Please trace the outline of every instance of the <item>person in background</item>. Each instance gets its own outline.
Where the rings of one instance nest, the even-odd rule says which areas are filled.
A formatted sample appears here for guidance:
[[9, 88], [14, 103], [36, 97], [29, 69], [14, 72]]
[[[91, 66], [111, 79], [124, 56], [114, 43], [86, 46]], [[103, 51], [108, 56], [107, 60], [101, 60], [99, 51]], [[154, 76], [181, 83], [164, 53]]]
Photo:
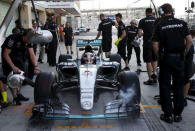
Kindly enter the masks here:
[[[42, 64], [43, 62], [44, 64], [43, 60], [44, 58], [46, 45], [41, 43], [39, 45], [39, 55], [38, 62]], [[43, 31], [45, 29], [44, 24], [41, 20], [40, 25], [40, 27]]]
[[117, 23], [118, 23], [118, 28], [117, 26], [118, 32], [118, 38], [115, 42], [116, 47], [117, 45], [118, 50], [118, 54], [121, 56], [125, 63], [125, 68], [123, 69], [128, 70], [129, 70], [127, 59], [126, 54], [126, 37], [127, 39], [126, 34], [125, 25], [122, 20], [122, 14], [119, 13], [115, 15]]
[[127, 57], [128, 64], [131, 58], [133, 48], [136, 54], [137, 62], [137, 66], [141, 66], [141, 62], [140, 57], [141, 50], [139, 44], [141, 44], [137, 42], [139, 42], [138, 39], [138, 27], [136, 25], [136, 20], [132, 20], [130, 23], [130, 24], [131, 25], [126, 27], [127, 37], [127, 52], [128, 50]]
[[63, 42], [64, 41], [63, 30], [64, 30], [62, 25], [61, 24], [58, 26], [58, 30], [59, 38], [60, 42]]
[[142, 36], [143, 34], [143, 59], [146, 64], [148, 76], [148, 80], [143, 82], [146, 85], [150, 85], [157, 84], [157, 71], [156, 73], [157, 65], [157, 57], [153, 51], [152, 46], [152, 42], [151, 40], [154, 28], [154, 24], [156, 20], [154, 16], [153, 15], [153, 10], [151, 8], [147, 8], [145, 12], [146, 13], [146, 17], [140, 20], [138, 27], [138, 32], [139, 36]]
[[68, 22], [66, 22], [66, 25], [63, 31], [64, 32], [65, 44], [67, 52], [68, 55], [70, 51], [71, 54], [73, 54], [72, 47], [72, 43], [74, 39], [74, 35], [73, 30], [70, 23]]
[[188, 53], [186, 54], [185, 61], [184, 76], [185, 76], [184, 83], [185, 84], [184, 87], [184, 106], [187, 106], [187, 100], [186, 98], [188, 94], [188, 92], [191, 86], [190, 81], [190, 79], [194, 74], [195, 73], [192, 69], [194, 68], [192, 67], [193, 63], [194, 50], [195, 44], [195, 25], [193, 25], [190, 30], [190, 33], [192, 37], [192, 40], [193, 44], [190, 49]]
[[[32, 30], [35, 31], [38, 29], [37, 24], [35, 20], [33, 20], [32, 23]], [[33, 49], [36, 56], [37, 48], [37, 44], [33, 44]]]
[[15, 26], [15, 28], [19, 29], [21, 34], [23, 33], [25, 29], [23, 27], [19, 19], [15, 21], [16, 28]]
[[13, 28], [12, 33], [13, 34], [19, 34], [20, 32], [21, 31], [17, 28]]
[[107, 59], [111, 54], [112, 44], [112, 26], [116, 25], [116, 23], [110, 19], [109, 18], [105, 18], [105, 15], [104, 14], [100, 14], [100, 18], [101, 22], [98, 27], [98, 33], [95, 39], [98, 39], [102, 34], [102, 47], [101, 47], [103, 52], [105, 52], [105, 55]]
[[58, 34], [57, 29], [56, 18], [54, 14], [51, 14], [51, 16], [49, 16], [48, 20], [45, 25], [45, 29], [49, 30], [52, 34], [53, 35], [53, 39], [51, 43], [48, 44], [47, 51], [47, 59], [50, 67], [51, 66], [56, 66], [56, 60], [57, 46], [58, 42], [57, 37], [57, 32]]

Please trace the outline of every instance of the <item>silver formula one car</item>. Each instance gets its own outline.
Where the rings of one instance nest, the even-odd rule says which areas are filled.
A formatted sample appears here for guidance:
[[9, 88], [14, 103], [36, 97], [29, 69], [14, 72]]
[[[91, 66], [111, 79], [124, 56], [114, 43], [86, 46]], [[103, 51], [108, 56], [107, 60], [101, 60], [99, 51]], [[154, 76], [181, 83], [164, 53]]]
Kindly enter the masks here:
[[[56, 67], [57, 72], [57, 76], [54, 75], [54, 73], [43, 72], [38, 75], [36, 79], [34, 91], [35, 106], [33, 108], [33, 116], [38, 116], [39, 118], [54, 119], [91, 119], [122, 118], [126, 118], [131, 117], [135, 118], [139, 117], [140, 111], [140, 87], [139, 80], [136, 74], [129, 71], [121, 71], [121, 57], [117, 54], [111, 55], [109, 59], [102, 59], [102, 56], [99, 50], [101, 46], [101, 40], [77, 40], [77, 59], [72, 59], [71, 55], [60, 55], [58, 63]], [[100, 114], [80, 115], [81, 114], [75, 115], [71, 114], [71, 107], [63, 102], [63, 100], [59, 100], [57, 96], [62, 90], [66, 92], [67, 91], [74, 90], [75, 94], [79, 97], [80, 105], [80, 109], [85, 111], [89, 111], [93, 109], [96, 99], [96, 94], [97, 90], [114, 91], [118, 92], [118, 96], [111, 101], [104, 105], [104, 113]]]

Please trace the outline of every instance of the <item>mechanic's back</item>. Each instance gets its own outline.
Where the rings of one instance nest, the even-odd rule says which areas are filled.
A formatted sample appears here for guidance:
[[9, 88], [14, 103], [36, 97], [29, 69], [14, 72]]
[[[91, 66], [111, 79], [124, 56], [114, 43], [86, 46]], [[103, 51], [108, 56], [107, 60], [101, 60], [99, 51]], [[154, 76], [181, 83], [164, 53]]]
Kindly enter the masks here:
[[[173, 17], [174, 16], [169, 16], [162, 19], [161, 20], [158, 24], [157, 27], [157, 29], [160, 29], [156, 31], [160, 31], [160, 33], [159, 40], [161, 41], [161, 45], [163, 45], [164, 52], [169, 53], [178, 53], [183, 52], [185, 48], [184, 39], [189, 33], [187, 25], [187, 23], [183, 21]], [[177, 46], [174, 45], [177, 43]]]
[[138, 28], [143, 30], [144, 34], [143, 35], [143, 40], [146, 41], [150, 39], [152, 35], [154, 27], [154, 25], [156, 18], [154, 16], [150, 15], [140, 20], [138, 27]]

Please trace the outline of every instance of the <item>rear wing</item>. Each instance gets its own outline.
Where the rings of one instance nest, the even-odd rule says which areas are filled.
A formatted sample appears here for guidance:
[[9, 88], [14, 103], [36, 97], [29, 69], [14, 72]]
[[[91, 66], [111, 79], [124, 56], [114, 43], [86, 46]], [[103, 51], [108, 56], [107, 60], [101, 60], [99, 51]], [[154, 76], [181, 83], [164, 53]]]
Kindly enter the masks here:
[[78, 39], [76, 43], [76, 46], [79, 47], [84, 47], [89, 44], [89, 45], [94, 46], [101, 46], [102, 44], [102, 40], [100, 39], [90, 40], [82, 39]]

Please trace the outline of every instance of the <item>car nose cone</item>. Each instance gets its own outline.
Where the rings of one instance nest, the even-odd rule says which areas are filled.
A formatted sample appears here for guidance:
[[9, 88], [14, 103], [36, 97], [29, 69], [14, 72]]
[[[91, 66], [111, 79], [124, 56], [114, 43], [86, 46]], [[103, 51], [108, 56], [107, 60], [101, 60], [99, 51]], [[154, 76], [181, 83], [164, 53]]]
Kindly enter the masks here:
[[81, 107], [85, 110], [91, 110], [93, 106], [91, 102], [89, 101], [83, 101], [85, 102], [81, 103]]

